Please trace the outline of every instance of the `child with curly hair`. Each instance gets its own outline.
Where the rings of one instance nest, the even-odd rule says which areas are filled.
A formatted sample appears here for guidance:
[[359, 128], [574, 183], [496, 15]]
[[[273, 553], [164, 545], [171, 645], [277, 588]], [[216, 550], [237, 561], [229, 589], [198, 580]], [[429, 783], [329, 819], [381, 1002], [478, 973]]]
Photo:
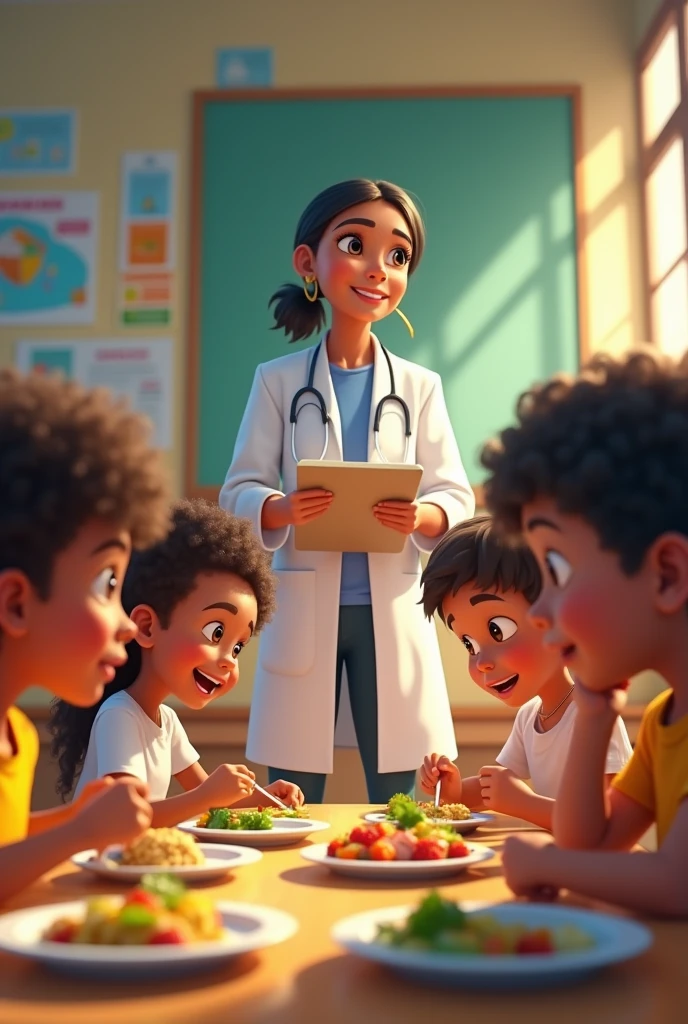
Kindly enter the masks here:
[[152, 815], [142, 783], [97, 783], [85, 788], [72, 806], [30, 814], [31, 791], [38, 752], [38, 735], [28, 718], [16, 706], [17, 699], [31, 686], [40, 686], [79, 706], [93, 705], [126, 657], [125, 644], [135, 634], [134, 624], [123, 612], [119, 594], [131, 550], [158, 540], [168, 528], [168, 500], [166, 480], [159, 455], [148, 447], [148, 423], [102, 390], [89, 390], [51, 375], [22, 376], [8, 369], [0, 372], [0, 683], [0, 902], [21, 890], [46, 871], [83, 848], [133, 840], [148, 827]]
[[[204, 501], [181, 501], [174, 506], [169, 536], [148, 549], [134, 555], [124, 581], [122, 603], [138, 630], [129, 647], [129, 661], [118, 669], [99, 704], [90, 708], [76, 707], [61, 699], [54, 703], [50, 723], [53, 739], [52, 751], [60, 766], [58, 790], [65, 797], [71, 792], [78, 771], [77, 800], [88, 782], [103, 777], [137, 779], [148, 784], [155, 827], [170, 826], [216, 806], [247, 805], [254, 788], [255, 774], [243, 765], [220, 765], [210, 776], [205, 772], [173, 708], [163, 702], [172, 694], [189, 708], [200, 709], [238, 684], [240, 653], [271, 616], [275, 605], [275, 583], [269, 560], [248, 523]], [[274, 795], [295, 806], [304, 801], [299, 788], [280, 779], [267, 788]], [[186, 792], [168, 799], [167, 794], [173, 775]]]
[[[554, 837], [510, 837], [502, 855], [507, 881], [516, 894], [553, 893], [562, 887], [638, 911], [682, 917], [688, 916], [688, 615], [688, 375], [685, 368], [653, 353], [635, 352], [619, 360], [598, 355], [575, 379], [557, 378], [526, 393], [518, 402], [518, 422], [485, 448], [481, 460], [490, 473], [485, 496], [498, 524], [509, 534], [525, 536], [541, 567], [544, 588], [531, 609], [532, 621], [575, 678], [574, 698], [578, 711], [554, 816]], [[646, 707], [633, 755], [606, 793], [603, 783], [604, 759], [611, 732], [626, 699], [627, 679], [648, 668], [660, 674], [669, 687]], [[627, 853], [653, 822], [657, 825], [658, 851], [634, 855]]]
[[[519, 708], [511, 732], [494, 765], [483, 766], [477, 776], [462, 779], [458, 766], [443, 754], [433, 753], [426, 756], [420, 770], [420, 786], [425, 791], [433, 794], [438, 778], [442, 781], [441, 794], [444, 802], [462, 802], [472, 809], [489, 809], [524, 819], [551, 831], [553, 811], [576, 718], [573, 690], [558, 652], [544, 647], [540, 634], [529, 618], [531, 606], [541, 591], [541, 574], [531, 550], [523, 543], [507, 544], [495, 531], [491, 517], [483, 514], [452, 527], [432, 553], [422, 577], [424, 611], [430, 619], [437, 611], [447, 627], [461, 640], [469, 655], [469, 672], [475, 684], [508, 707]], [[632, 751], [622, 719], [617, 719], [603, 765], [607, 785], [628, 760]]]

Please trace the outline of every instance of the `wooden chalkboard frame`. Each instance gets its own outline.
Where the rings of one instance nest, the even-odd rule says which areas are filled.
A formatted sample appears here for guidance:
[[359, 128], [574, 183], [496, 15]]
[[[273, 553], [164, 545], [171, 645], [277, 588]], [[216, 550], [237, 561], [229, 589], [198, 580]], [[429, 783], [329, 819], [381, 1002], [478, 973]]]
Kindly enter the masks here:
[[562, 97], [570, 99], [572, 115], [573, 184], [576, 234], [577, 299], [579, 356], [581, 363], [589, 356], [587, 291], [586, 287], [584, 202], [583, 197], [581, 86], [572, 84], [456, 87], [408, 88], [241, 90], [200, 90], [193, 93], [193, 102], [188, 317], [185, 400], [186, 414], [186, 444], [184, 474], [184, 493], [190, 497], [203, 497], [215, 503], [220, 487], [199, 484], [197, 471], [199, 386], [201, 346], [200, 306], [203, 271], [201, 238], [203, 219], [202, 197], [205, 105], [219, 102], [232, 103], [289, 102], [293, 100], [324, 99], [332, 100], [401, 98], [406, 99], [440, 98], [515, 97]]

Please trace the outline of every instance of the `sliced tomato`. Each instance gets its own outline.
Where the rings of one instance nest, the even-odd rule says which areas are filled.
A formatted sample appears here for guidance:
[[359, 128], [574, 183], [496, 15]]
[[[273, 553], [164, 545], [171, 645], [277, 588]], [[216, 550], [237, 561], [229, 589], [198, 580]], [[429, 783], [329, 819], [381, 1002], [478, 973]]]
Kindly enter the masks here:
[[517, 954], [550, 954], [555, 952], [555, 948], [552, 936], [549, 930], [545, 929], [538, 929], [525, 934], [518, 940], [515, 950]]
[[447, 858], [460, 858], [468, 856], [470, 854], [470, 850], [464, 842], [460, 840], [457, 840], [450, 842], [447, 854]]
[[433, 860], [446, 859], [448, 851], [449, 845], [446, 840], [441, 839], [421, 838], [418, 842], [413, 852], [412, 857], [413, 860]]
[[185, 944], [186, 941], [181, 932], [173, 928], [154, 933], [150, 938], [148, 944], [152, 945], [163, 944]]

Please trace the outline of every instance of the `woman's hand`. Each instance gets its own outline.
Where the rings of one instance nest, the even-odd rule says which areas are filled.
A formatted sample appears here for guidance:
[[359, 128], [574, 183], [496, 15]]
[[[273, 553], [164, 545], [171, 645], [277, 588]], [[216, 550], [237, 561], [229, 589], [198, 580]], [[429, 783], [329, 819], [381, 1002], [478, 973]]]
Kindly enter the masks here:
[[261, 524], [263, 530], [275, 530], [290, 526], [303, 525], [321, 516], [330, 508], [333, 497], [333, 493], [319, 487], [314, 489], [296, 490], [282, 496], [273, 495], [265, 501], [262, 509]]
[[379, 503], [373, 507], [373, 513], [378, 522], [387, 527], [408, 536], [416, 530], [425, 536], [432, 538], [440, 536], [447, 530], [448, 524], [446, 513], [437, 505], [427, 502], [391, 500], [387, 500]]

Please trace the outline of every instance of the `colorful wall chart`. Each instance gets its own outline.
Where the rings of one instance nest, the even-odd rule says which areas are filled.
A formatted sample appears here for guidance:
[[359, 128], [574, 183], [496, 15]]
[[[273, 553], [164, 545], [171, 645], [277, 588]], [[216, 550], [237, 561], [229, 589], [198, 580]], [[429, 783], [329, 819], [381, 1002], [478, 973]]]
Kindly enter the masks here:
[[24, 176], [28, 174], [45, 175], [68, 175], [74, 173], [76, 158], [76, 116], [73, 110], [26, 110], [0, 109], [0, 176]]
[[98, 194], [93, 192], [68, 192], [36, 193], [0, 192], [0, 325], [32, 324], [67, 325], [92, 323], [95, 317], [95, 289], [98, 218]]
[[175, 261], [175, 219], [177, 154], [170, 152], [130, 153], [124, 155], [120, 223], [120, 278], [118, 290], [118, 305], [121, 324], [127, 326], [157, 326], [170, 324], [173, 300], [173, 273]]
[[173, 395], [173, 352], [171, 339], [127, 339], [72, 340], [23, 340], [16, 344], [16, 367], [23, 372], [49, 373], [58, 371], [90, 387], [106, 387], [116, 394], [127, 398], [132, 408], [149, 417], [153, 425], [153, 443], [159, 448], [170, 449], [172, 445]]

